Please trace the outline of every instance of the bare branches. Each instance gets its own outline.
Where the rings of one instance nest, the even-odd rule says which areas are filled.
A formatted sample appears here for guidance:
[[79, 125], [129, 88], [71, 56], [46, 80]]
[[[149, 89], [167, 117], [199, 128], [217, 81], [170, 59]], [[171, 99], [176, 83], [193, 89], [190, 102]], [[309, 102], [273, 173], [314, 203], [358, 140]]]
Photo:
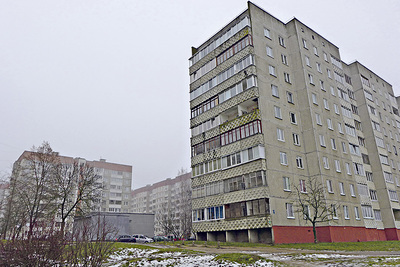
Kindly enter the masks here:
[[294, 185], [296, 196], [297, 205], [296, 206], [296, 211], [302, 215], [304, 219], [312, 224], [313, 228], [314, 238], [314, 242], [317, 243], [316, 228], [316, 224], [333, 221], [336, 216], [337, 208], [337, 203], [328, 203], [328, 202], [325, 196], [325, 188], [321, 182], [314, 177], [306, 180], [300, 180], [300, 186]]

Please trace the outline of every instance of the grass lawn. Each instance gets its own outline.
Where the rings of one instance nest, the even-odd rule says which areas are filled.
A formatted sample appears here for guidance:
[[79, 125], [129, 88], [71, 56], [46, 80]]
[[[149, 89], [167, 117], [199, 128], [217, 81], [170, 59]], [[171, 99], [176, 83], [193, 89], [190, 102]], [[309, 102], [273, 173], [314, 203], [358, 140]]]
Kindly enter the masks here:
[[[321, 243], [313, 244], [315, 243], [292, 244], [280, 244], [274, 245], [257, 243], [235, 242], [220, 242], [219, 245], [222, 247], [264, 247], [287, 248], [299, 249], [318, 250], [348, 251], [400, 251], [400, 241], [370, 241], [368, 242], [349, 242], [327, 243]], [[194, 244], [198, 246], [217, 247], [219, 242], [211, 241], [184, 241], [184, 247], [188, 249]], [[182, 246], [182, 241], [178, 242], [166, 242], [167, 245], [172, 246]]]

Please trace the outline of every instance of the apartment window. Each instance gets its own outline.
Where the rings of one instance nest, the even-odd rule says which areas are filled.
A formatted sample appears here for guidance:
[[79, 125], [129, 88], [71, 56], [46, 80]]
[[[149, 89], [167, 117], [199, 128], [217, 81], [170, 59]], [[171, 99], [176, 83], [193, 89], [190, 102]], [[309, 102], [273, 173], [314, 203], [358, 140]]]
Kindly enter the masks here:
[[334, 160], [335, 164], [336, 172], [341, 172], [341, 169], [339, 160]]
[[359, 146], [349, 143], [350, 153], [356, 155], [360, 156], [361, 154], [359, 148]]
[[333, 150], [336, 150], [337, 149], [335, 139], [331, 138], [331, 146]]
[[285, 141], [284, 134], [284, 130], [283, 130], [279, 128], [277, 128], [277, 137], [278, 141], [283, 141], [283, 142]]
[[327, 72], [328, 78], [332, 79], [332, 73], [330, 69], [327, 69]]
[[314, 46], [313, 49], [315, 55], [318, 56], [318, 51], [317, 47]]
[[358, 138], [359, 145], [365, 147], [365, 138], [359, 137]]
[[278, 38], [279, 40], [279, 44], [283, 47], [285, 47], [285, 42], [283, 37], [279, 36]]
[[335, 204], [331, 204], [332, 215], [333, 219], [338, 219], [337, 214], [337, 208]]
[[343, 182], [339, 182], [339, 186], [340, 192], [341, 195], [345, 195], [344, 185]]
[[308, 49], [307, 45], [307, 41], [304, 39], [302, 39], [303, 47], [306, 49]]
[[291, 112], [289, 114], [291, 123], [293, 124], [297, 124], [296, 114]]
[[365, 173], [364, 168], [362, 164], [353, 162], [354, 171], [356, 175], [365, 176]]
[[293, 139], [294, 146], [295, 145], [300, 146], [300, 142], [299, 135], [295, 133], [292, 133]]
[[348, 124], [345, 124], [345, 130], [347, 134], [351, 136], [356, 137], [356, 135], [355, 128], [352, 126]]
[[320, 81], [320, 86], [322, 91], [326, 91], [324, 83], [321, 79]]
[[346, 107], [342, 105], [341, 107], [342, 109], [342, 114], [347, 117], [350, 118], [352, 118], [352, 113], [351, 109]]
[[350, 163], [346, 162], [345, 164], [346, 168], [346, 173], [349, 175], [353, 174], [351, 172], [351, 170]]
[[322, 147], [326, 147], [325, 140], [324, 136], [323, 135], [319, 135], [320, 143], [320, 144]]
[[311, 67], [310, 62], [310, 60], [308, 56], [305, 56], [305, 61], [307, 66]]
[[316, 123], [319, 125], [322, 125], [321, 117], [320, 114], [316, 113], [315, 115], [316, 119]]
[[330, 86], [330, 89], [332, 96], [336, 96], [334, 87]]
[[325, 169], [329, 169], [329, 162], [328, 158], [324, 156], [322, 159], [323, 159], [323, 166]]
[[327, 180], [327, 189], [329, 193], [334, 193], [333, 189], [332, 182], [331, 180]]
[[366, 173], [366, 177], [367, 181], [369, 181], [373, 182], [373, 174], [370, 172], [364, 172]]
[[348, 206], [346, 205], [343, 206], [344, 218], [347, 219], [351, 219], [349, 217], [349, 213]]
[[297, 167], [303, 169], [304, 167], [303, 166], [303, 162], [302, 157], [298, 156], [296, 158], [296, 163]]
[[285, 82], [290, 83], [291, 83], [290, 74], [289, 74], [285, 72], [284, 75]]
[[359, 115], [357, 114], [359, 114], [358, 111], [358, 107], [352, 104], [351, 107], [353, 114]]
[[332, 120], [329, 118], [328, 117], [327, 122], [328, 129], [333, 130]]
[[276, 76], [276, 68], [274, 66], [270, 65], [269, 66], [269, 74], [275, 76]]
[[354, 184], [350, 184], [350, 192], [352, 197], [356, 197], [355, 193], [355, 189]]
[[290, 185], [290, 181], [289, 177], [283, 177], [283, 185], [284, 191], [291, 191]]
[[273, 96], [279, 98], [279, 93], [278, 86], [277, 86], [273, 84], [271, 84], [271, 88], [272, 94]]
[[286, 206], [287, 218], [293, 219], [294, 217], [295, 219], [294, 215], [293, 204], [291, 203], [286, 203]]
[[286, 94], [287, 92], [287, 99], [288, 103], [294, 104], [293, 94], [292, 93], [287, 91]]
[[311, 97], [312, 95], [312, 100], [313, 104], [318, 105], [317, 97], [315, 93], [312, 93]]
[[341, 114], [340, 113], [339, 108], [337, 104], [334, 104], [334, 110], [337, 115]]
[[371, 114], [376, 115], [376, 109], [373, 107], [369, 105], [368, 104], [368, 109]]
[[310, 210], [308, 205], [303, 205], [303, 209], [302, 207], [303, 213], [303, 219], [306, 220], [308, 216], [309, 218], [310, 214]]
[[271, 33], [269, 29], [264, 28], [264, 36], [270, 39], [271, 39]]
[[363, 216], [363, 218], [369, 219], [373, 219], [373, 213], [372, 206], [366, 205], [361, 205], [362, 212]]
[[375, 220], [380, 221], [382, 221], [381, 212], [380, 210], [374, 210], [374, 212]]
[[308, 76], [310, 84], [314, 85], [313, 76], [310, 74], [308, 74]]
[[307, 193], [306, 185], [306, 181], [302, 179], [299, 181], [300, 185], [300, 192], [305, 193]]
[[394, 183], [393, 177], [392, 173], [386, 172], [384, 172], [384, 178], [386, 182], [390, 183]]
[[321, 73], [322, 73], [321, 66], [321, 64], [317, 62], [316, 63], [317, 71]]
[[275, 118], [282, 119], [281, 112], [281, 108], [277, 106], [274, 106], [274, 110]]
[[328, 57], [326, 53], [324, 52], [323, 51], [324, 60], [328, 62]]
[[283, 54], [281, 54], [282, 64], [287, 65], [288, 65], [288, 63], [287, 56]]
[[266, 52], [268, 56], [273, 58], [273, 51], [271, 47], [267, 46], [266, 47]]
[[388, 191], [389, 195], [389, 199], [392, 201], [398, 202], [399, 201], [397, 193], [395, 190], [391, 190], [389, 189]]
[[328, 110], [330, 109], [329, 106], [328, 100], [324, 98], [323, 100], [324, 106], [325, 109]]
[[373, 96], [369, 91], [365, 90], [364, 89], [364, 94], [366, 98], [372, 102], [374, 102], [374, 100]]
[[346, 143], [344, 142], [342, 142], [342, 149], [343, 153], [347, 153]]
[[385, 155], [379, 154], [379, 157], [382, 164], [389, 165], [388, 157]]
[[339, 133], [344, 134], [343, 130], [342, 125], [339, 121], [338, 124], [338, 129]]
[[364, 164], [370, 164], [369, 156], [365, 154], [361, 154], [363, 161]]
[[284, 152], [280, 152], [280, 161], [281, 165], [288, 165], [287, 154]]
[[370, 198], [372, 201], [376, 201], [378, 200], [377, 195], [377, 191], [375, 190], [370, 189], [369, 192]]
[[359, 210], [358, 207], [354, 207], [355, 214], [355, 218], [356, 220], [360, 220]]
[[376, 143], [378, 147], [385, 148], [384, 140], [382, 138], [376, 137], [375, 136]]

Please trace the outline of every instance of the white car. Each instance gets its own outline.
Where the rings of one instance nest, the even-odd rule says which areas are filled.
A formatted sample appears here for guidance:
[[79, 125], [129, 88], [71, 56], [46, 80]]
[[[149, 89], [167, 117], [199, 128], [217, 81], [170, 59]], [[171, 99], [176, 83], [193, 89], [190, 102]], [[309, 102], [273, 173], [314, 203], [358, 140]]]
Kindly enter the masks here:
[[135, 238], [137, 243], [149, 243], [154, 242], [154, 240], [144, 235], [140, 234], [135, 234], [131, 236]]

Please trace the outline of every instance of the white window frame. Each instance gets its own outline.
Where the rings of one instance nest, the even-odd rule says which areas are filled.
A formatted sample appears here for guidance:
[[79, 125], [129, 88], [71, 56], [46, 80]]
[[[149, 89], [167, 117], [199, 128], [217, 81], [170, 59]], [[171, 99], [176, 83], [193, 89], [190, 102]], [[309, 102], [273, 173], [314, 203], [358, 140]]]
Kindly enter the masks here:
[[280, 141], [285, 142], [284, 131], [283, 129], [277, 128], [277, 140]]
[[281, 108], [277, 106], [274, 106], [274, 112], [275, 118], [282, 119], [282, 115]]
[[287, 153], [285, 152], [280, 152], [280, 164], [286, 166], [288, 165]]
[[291, 191], [290, 182], [290, 178], [288, 177], [283, 177], [283, 185], [284, 191], [290, 192]]
[[278, 86], [277, 86], [273, 84], [271, 84], [272, 97], [273, 96], [279, 98], [279, 90]]

